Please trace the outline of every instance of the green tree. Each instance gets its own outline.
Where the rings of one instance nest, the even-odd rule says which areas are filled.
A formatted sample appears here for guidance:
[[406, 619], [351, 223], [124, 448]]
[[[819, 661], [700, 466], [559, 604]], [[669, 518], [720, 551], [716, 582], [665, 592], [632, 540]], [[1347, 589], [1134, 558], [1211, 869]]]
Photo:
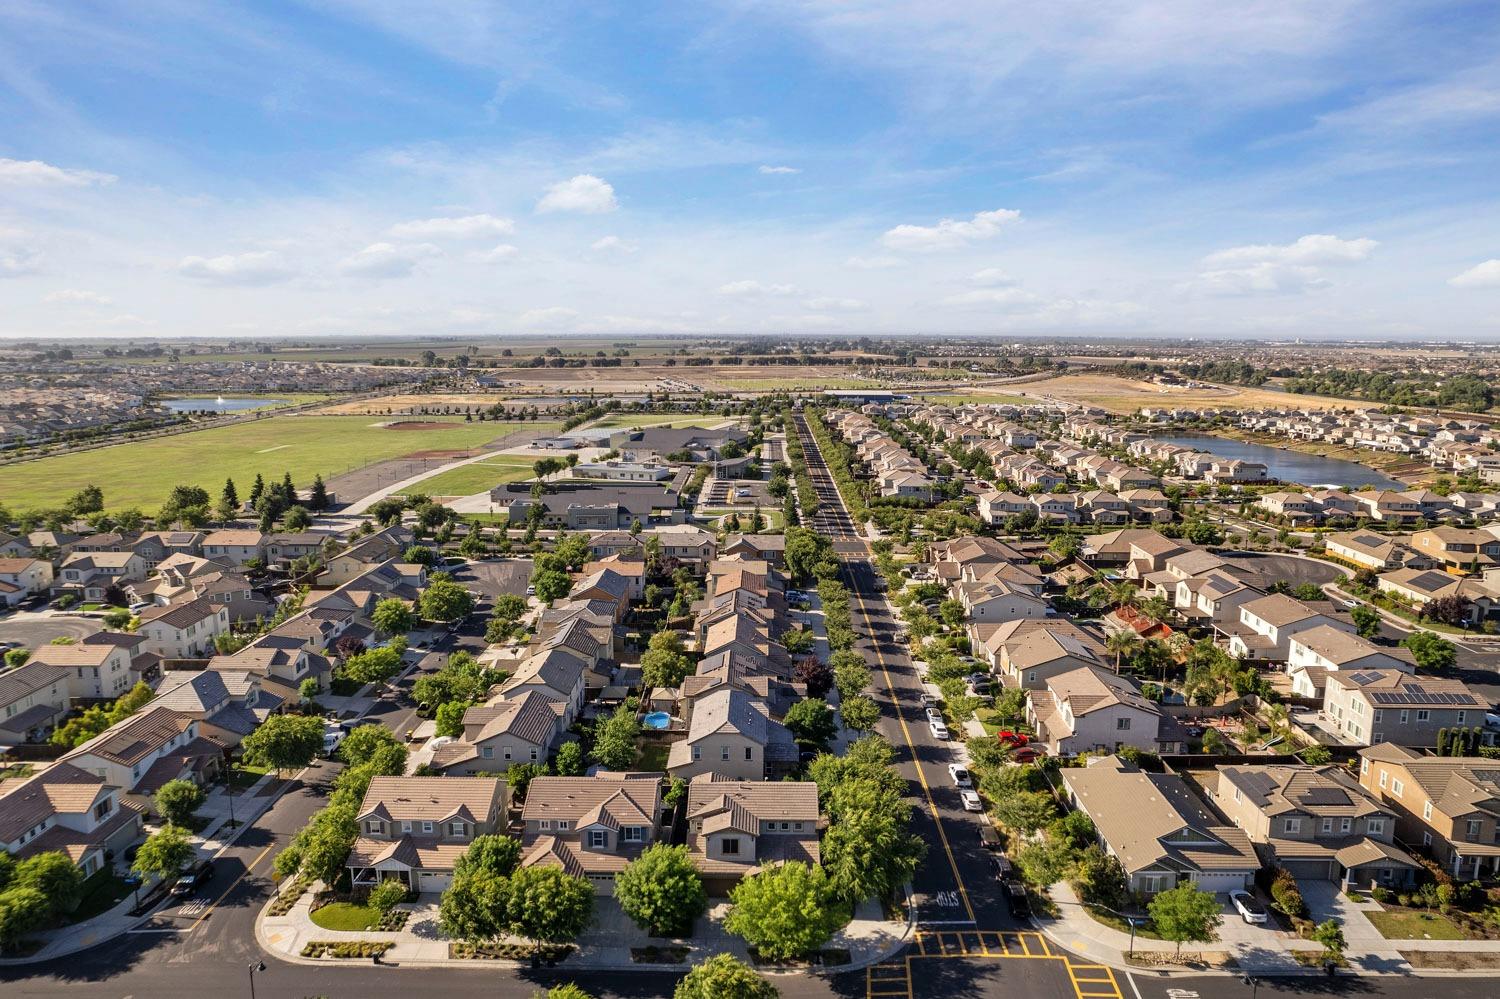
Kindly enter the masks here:
[[539, 992], [534, 994], [533, 999], [594, 999], [591, 995], [575, 984], [571, 983], [565, 983], [550, 988], [544, 993]]
[[562, 745], [557, 751], [554, 763], [554, 769], [559, 776], [582, 776], [585, 768], [585, 762], [581, 742], [571, 741]]
[[1369, 639], [1375, 637], [1380, 633], [1381, 617], [1380, 613], [1367, 605], [1362, 604], [1350, 610], [1351, 619], [1356, 627], [1357, 634], [1361, 637]]
[[311, 488], [308, 503], [310, 509], [316, 512], [322, 512], [328, 509], [330, 501], [326, 486], [321, 474], [316, 474]]
[[707, 910], [707, 895], [702, 878], [684, 846], [669, 846], [663, 842], [649, 847], [616, 876], [615, 897], [621, 907], [640, 927], [657, 936], [680, 936], [690, 933], [694, 921]]
[[997, 818], [1006, 826], [1028, 834], [1046, 825], [1056, 816], [1056, 805], [1051, 795], [1039, 790], [1011, 795], [994, 802], [994, 811]]
[[[676, 651], [664, 648], [649, 648], [641, 657], [642, 682], [647, 686], [663, 688], [674, 688], [679, 686], [686, 677], [692, 674], [695, 666], [693, 660], [681, 651], [680, 641]], [[677, 632], [661, 632], [657, 634], [677, 635]]]
[[592, 885], [585, 879], [569, 875], [559, 868], [538, 866], [518, 869], [509, 878], [509, 903], [507, 915], [507, 927], [510, 932], [530, 939], [548, 942], [565, 942], [575, 939], [586, 929], [592, 915], [595, 896]]
[[408, 898], [408, 890], [402, 882], [393, 878], [388, 878], [383, 880], [369, 892], [368, 903], [383, 915]]
[[392, 747], [405, 750], [404, 745], [390, 730], [379, 724], [364, 724], [356, 727], [343, 739], [338, 748], [337, 754], [340, 760], [350, 767], [356, 767], [369, 763], [379, 751]]
[[22, 887], [11, 887], [0, 893], [0, 950], [9, 951], [15, 950], [27, 934], [44, 926], [53, 915], [52, 908], [46, 895], [34, 888]]
[[503, 620], [510, 621], [517, 621], [526, 613], [527, 603], [524, 597], [516, 594], [502, 594], [495, 598], [493, 608], [494, 616]]
[[[861, 657], [852, 651], [846, 650], [834, 654], [829, 660], [834, 672], [834, 684], [843, 699], [847, 700], [862, 693], [871, 685], [871, 673]], [[849, 659], [840, 660], [842, 656], [853, 657]]]
[[904, 790], [857, 772], [834, 787], [828, 796], [826, 806], [830, 821], [822, 846], [823, 866], [834, 894], [852, 903], [868, 898], [888, 898], [913, 876], [927, 851], [923, 839], [908, 832], [911, 809], [902, 799]]
[[838, 910], [832, 903], [833, 891], [822, 868], [799, 862], [790, 862], [763, 870], [743, 880], [730, 892], [732, 906], [724, 928], [746, 940], [763, 959], [776, 960], [789, 959], [812, 953], [824, 945], [842, 922]]
[[351, 657], [341, 668], [342, 675], [349, 680], [362, 685], [371, 683], [378, 684], [386, 683], [400, 672], [402, 665], [402, 655], [396, 648], [385, 646], [364, 651]]
[[817, 746], [826, 746], [833, 738], [836, 732], [836, 725], [832, 711], [821, 698], [808, 698], [794, 704], [785, 714], [784, 723], [799, 742]]
[[1424, 670], [1437, 670], [1450, 669], [1457, 663], [1457, 647], [1451, 642], [1430, 631], [1415, 631], [1402, 640], [1401, 644], [1411, 651], [1417, 666]]
[[467, 589], [457, 583], [447, 580], [439, 580], [429, 584], [422, 594], [419, 601], [419, 611], [426, 620], [450, 622], [462, 619], [473, 611], [475, 602], [474, 597]]
[[450, 885], [441, 896], [439, 911], [439, 925], [444, 934], [453, 938], [474, 942], [493, 939], [506, 931], [510, 900], [510, 882], [507, 876], [499, 876], [483, 870], [461, 874], [456, 872]]
[[639, 725], [634, 712], [628, 705], [622, 705], [596, 726], [595, 742], [591, 752], [592, 758], [604, 768], [613, 771], [627, 771], [635, 762], [636, 752], [635, 742], [639, 734]]
[[134, 616], [128, 608], [116, 607], [105, 612], [103, 619], [106, 628], [117, 631], [129, 631], [131, 624], [134, 620]]
[[1027, 843], [1014, 853], [1013, 858], [1017, 868], [1028, 883], [1042, 887], [1047, 887], [1068, 877], [1072, 872], [1077, 859], [1076, 853], [1066, 841], [1045, 839]]
[[729, 954], [718, 954], [695, 965], [677, 985], [672, 999], [778, 999], [780, 992], [750, 967]]
[[566, 597], [572, 586], [571, 576], [563, 570], [537, 568], [533, 575], [531, 582], [538, 599], [548, 603]]
[[289, 531], [304, 531], [312, 526], [312, 518], [309, 512], [304, 506], [294, 505], [287, 509], [282, 518], [282, 526]]
[[55, 851], [46, 851], [17, 862], [11, 876], [10, 886], [35, 889], [45, 896], [53, 914], [72, 913], [81, 902], [84, 877], [81, 871], [66, 854]]
[[470, 705], [466, 702], [460, 701], [453, 701], [439, 705], [435, 714], [435, 729], [438, 736], [454, 737], [461, 736], [464, 730], [463, 718]]
[[1334, 964], [1341, 963], [1346, 945], [1345, 935], [1339, 923], [1330, 919], [1316, 925], [1310, 937], [1324, 947], [1326, 959]]
[[880, 708], [872, 698], [859, 695], [841, 701], [839, 712], [844, 725], [850, 729], [858, 731], [872, 731], [880, 719]]
[[1164, 939], [1175, 942], [1179, 953], [1183, 942], [1207, 943], [1213, 939], [1213, 931], [1221, 922], [1220, 906], [1214, 894], [1202, 890], [1192, 883], [1185, 883], [1175, 888], [1160, 893], [1149, 903], [1148, 910], [1157, 932]]
[[177, 877], [193, 858], [194, 849], [185, 830], [175, 825], [164, 825], [142, 843], [132, 864], [132, 871], [144, 877], [155, 875], [165, 880]]
[[153, 800], [158, 812], [168, 823], [188, 828], [197, 809], [202, 806], [205, 796], [201, 788], [190, 780], [174, 779], [164, 784], [157, 792]]
[[285, 770], [307, 767], [323, 748], [324, 732], [324, 721], [318, 717], [274, 714], [241, 741], [245, 759], [252, 764], [276, 768], [279, 777]]
[[371, 620], [379, 631], [387, 636], [404, 635], [411, 631], [415, 625], [415, 620], [406, 602], [398, 598], [390, 597], [378, 601], [371, 613]]
[[460, 857], [455, 862], [455, 876], [480, 873], [498, 877], [508, 877], [517, 869], [521, 854], [520, 840], [498, 834], [486, 834], [475, 837]]

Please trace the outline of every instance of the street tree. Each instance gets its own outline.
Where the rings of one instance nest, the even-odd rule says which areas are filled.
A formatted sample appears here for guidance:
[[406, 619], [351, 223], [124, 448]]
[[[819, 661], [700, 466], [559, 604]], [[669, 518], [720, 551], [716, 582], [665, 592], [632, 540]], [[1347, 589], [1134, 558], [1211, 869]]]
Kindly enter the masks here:
[[345, 678], [361, 685], [373, 683], [384, 684], [400, 672], [402, 665], [402, 654], [396, 649], [389, 646], [365, 650], [353, 656], [342, 665], [341, 672]]
[[11, 876], [9, 886], [35, 889], [45, 896], [54, 914], [70, 913], [76, 909], [81, 901], [84, 877], [81, 871], [66, 854], [58, 851], [46, 851], [17, 862]]
[[419, 609], [422, 616], [429, 621], [451, 622], [462, 619], [473, 611], [475, 603], [474, 595], [459, 584], [450, 580], [437, 580], [429, 585], [419, 598]]
[[47, 896], [34, 888], [13, 886], [0, 893], [0, 951], [13, 952], [27, 934], [44, 926], [54, 915]]
[[1449, 669], [1456, 665], [1457, 657], [1457, 649], [1453, 643], [1429, 631], [1415, 631], [1402, 640], [1401, 644], [1410, 650], [1417, 666], [1424, 670], [1438, 670]]
[[388, 636], [404, 635], [411, 631], [415, 625], [415, 619], [405, 601], [394, 597], [388, 597], [377, 602], [371, 614], [371, 620], [380, 632]]
[[166, 783], [159, 789], [154, 797], [154, 803], [158, 811], [168, 823], [184, 827], [189, 826], [194, 814], [204, 801], [205, 796], [201, 788], [191, 780], [175, 779]]
[[845, 699], [840, 703], [839, 713], [845, 727], [857, 731], [872, 731], [880, 719], [880, 710], [875, 701], [868, 697], [860, 695]]
[[763, 959], [784, 960], [810, 954], [824, 945], [841, 923], [837, 907], [832, 904], [833, 892], [823, 868], [800, 862], [790, 862], [763, 870], [742, 880], [730, 893], [732, 906], [724, 928], [746, 940]]
[[168, 824], [161, 827], [141, 844], [131, 867], [132, 871], [144, 877], [154, 875], [166, 880], [177, 877], [193, 858], [194, 849], [185, 830], [180, 827]]
[[657, 936], [681, 936], [691, 932], [693, 922], [707, 910], [707, 896], [702, 877], [684, 847], [658, 843], [649, 847], [616, 876], [615, 897], [621, 907], [640, 927]]
[[778, 999], [780, 992], [750, 967], [730, 954], [718, 954], [694, 965], [688, 973], [677, 985], [672, 999]]
[[592, 916], [595, 897], [592, 885], [586, 879], [570, 875], [557, 867], [540, 867], [519, 868], [509, 878], [509, 903], [507, 915], [507, 929], [514, 934], [535, 940], [558, 943], [573, 940], [586, 929]]
[[832, 711], [822, 699], [810, 697], [796, 703], [785, 714], [784, 723], [798, 742], [821, 747], [826, 746], [831, 742], [836, 732], [836, 725]]
[[1162, 938], [1174, 942], [1179, 953], [1183, 942], [1210, 942], [1213, 937], [1213, 930], [1221, 921], [1221, 907], [1213, 894], [1202, 890], [1192, 883], [1185, 883], [1175, 888], [1160, 893], [1150, 902], [1148, 910], [1156, 930]]
[[272, 715], [241, 742], [245, 759], [253, 764], [276, 768], [279, 777], [286, 770], [300, 769], [309, 765], [323, 748], [324, 726], [322, 718], [292, 715]]

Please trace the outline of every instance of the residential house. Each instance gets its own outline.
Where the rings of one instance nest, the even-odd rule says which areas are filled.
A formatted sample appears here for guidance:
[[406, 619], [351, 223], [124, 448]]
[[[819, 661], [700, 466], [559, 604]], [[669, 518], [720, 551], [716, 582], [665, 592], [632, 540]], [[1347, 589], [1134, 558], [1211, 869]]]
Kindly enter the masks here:
[[1352, 632], [1355, 627], [1348, 621], [1328, 616], [1329, 606], [1321, 603], [1315, 607], [1284, 594], [1269, 594], [1241, 604], [1239, 620], [1219, 629], [1228, 634], [1228, 652], [1238, 658], [1283, 663], [1289, 655], [1289, 638], [1296, 633], [1321, 626]]
[[263, 562], [265, 557], [265, 537], [259, 530], [225, 529], [210, 533], [203, 539], [202, 552], [204, 557], [225, 562], [233, 566], [241, 566], [253, 560]]
[[1422, 845], [1454, 877], [1473, 880], [1500, 878], [1500, 772], [1490, 758], [1433, 756], [1396, 744], [1382, 743], [1360, 750], [1360, 784], [1397, 812], [1396, 835], [1401, 842]]
[[201, 735], [202, 721], [167, 707], [149, 706], [118, 723], [64, 755], [63, 760], [104, 779], [108, 784], [120, 788], [130, 801], [148, 812], [154, 807], [152, 797], [164, 784], [177, 779], [187, 779], [203, 787], [219, 775], [225, 748]]
[[1325, 626], [1318, 626], [1290, 636], [1287, 672], [1292, 680], [1292, 691], [1298, 697], [1323, 699], [1327, 674], [1334, 671], [1390, 668], [1409, 672], [1414, 669], [1411, 663], [1355, 634]]
[[1402, 568], [1432, 568], [1439, 564], [1431, 555], [1418, 554], [1404, 539], [1376, 534], [1366, 531], [1325, 534], [1325, 551], [1327, 555], [1358, 568], [1366, 568], [1378, 571]]
[[145, 578], [145, 561], [132, 551], [98, 551], [94, 552], [75, 552], [65, 558], [55, 582], [62, 592], [75, 595], [85, 602], [105, 602], [110, 588]]
[[216, 636], [230, 633], [230, 623], [228, 606], [196, 599], [163, 607], [152, 607], [141, 611], [139, 632], [146, 640], [143, 644], [144, 650], [166, 659], [192, 659], [207, 658], [214, 653]]
[[69, 670], [32, 659], [19, 667], [0, 673], [0, 748], [42, 740], [64, 717], [70, 709]]
[[1131, 892], [1152, 896], [1187, 882], [1214, 894], [1247, 888], [1262, 864], [1244, 831], [1216, 822], [1179, 776], [1144, 772], [1116, 756], [1091, 758], [1087, 767], [1062, 770], [1061, 776], [1069, 803], [1091, 818], [1106, 852], [1120, 861]]
[[1420, 863], [1395, 844], [1397, 811], [1382, 802], [1339, 765], [1274, 764], [1262, 766], [1220, 766], [1214, 795], [1221, 811], [1263, 851], [1267, 860], [1297, 877], [1331, 881], [1345, 891], [1375, 887], [1403, 888], [1412, 884], [1420, 870]]
[[45, 852], [60, 852], [68, 856], [86, 878], [109, 867], [111, 857], [123, 858], [127, 849], [144, 835], [141, 810], [119, 799], [120, 789], [100, 776], [66, 762], [58, 762], [29, 777], [0, 782], [0, 850], [20, 860]]
[[22, 556], [0, 558], [0, 607], [14, 606], [32, 597], [46, 594], [53, 585], [54, 573], [51, 561]]
[[723, 896], [745, 876], [777, 863], [800, 862], [816, 865], [820, 862], [818, 789], [808, 781], [735, 781], [711, 772], [695, 776], [686, 790], [687, 850], [712, 895]]
[[506, 782], [488, 777], [445, 777], [377, 776], [371, 779], [357, 814], [358, 836], [346, 862], [354, 886], [373, 886], [386, 879], [397, 879], [410, 889], [423, 893], [439, 893], [450, 885], [456, 863], [477, 836], [504, 831]]
[[1414, 549], [1440, 563], [1450, 572], [1465, 573], [1477, 573], [1500, 564], [1500, 538], [1490, 532], [1478, 529], [1441, 526], [1412, 534], [1411, 544]]
[[698, 699], [693, 708], [685, 740], [672, 743], [669, 749], [667, 767], [672, 776], [690, 779], [702, 773], [714, 772], [733, 779], [756, 780], [777, 777], [795, 768], [798, 758], [798, 750], [790, 732], [783, 724], [772, 719], [767, 705], [742, 690], [727, 688], [713, 691]]
[[[1489, 703], [1471, 691], [1462, 681], [1414, 675], [1406, 668], [1372, 668], [1327, 673], [1323, 712], [1347, 743], [1358, 745], [1386, 742], [1403, 746], [1433, 748], [1440, 730], [1484, 726]], [[1495, 734], [1486, 730], [1483, 741], [1493, 743]]]
[[1027, 719], [1050, 756], [1066, 757], [1092, 751], [1116, 752], [1127, 745], [1148, 752], [1178, 751], [1184, 741], [1177, 723], [1165, 720], [1158, 706], [1144, 698], [1131, 681], [1101, 666], [1085, 666], [1050, 677], [1039, 689], [1033, 690], [1027, 704]]
[[590, 881], [598, 895], [613, 894], [615, 876], [664, 833], [669, 812], [661, 802], [662, 774], [630, 772], [626, 773], [601, 773], [588, 777], [536, 777], [530, 783], [522, 813], [522, 867], [553, 866]]
[[519, 763], [545, 763], [558, 736], [561, 704], [534, 690], [528, 690], [513, 699], [505, 699], [504, 694], [484, 704], [468, 707], [463, 714], [463, 732], [459, 737], [435, 749], [430, 766], [441, 774], [469, 776], [484, 773], [503, 774], [513, 765]]
[[44, 664], [64, 669], [69, 673], [69, 693], [74, 698], [101, 700], [117, 698], [128, 691], [134, 682], [131, 670], [131, 654], [129, 649], [117, 645], [85, 643], [67, 645], [43, 645], [34, 650], [27, 664]]

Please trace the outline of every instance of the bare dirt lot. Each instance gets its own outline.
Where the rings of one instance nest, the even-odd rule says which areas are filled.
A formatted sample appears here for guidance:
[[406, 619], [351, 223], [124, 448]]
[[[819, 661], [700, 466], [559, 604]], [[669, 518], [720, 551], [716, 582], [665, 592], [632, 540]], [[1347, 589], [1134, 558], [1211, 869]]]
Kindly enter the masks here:
[[1371, 408], [1376, 404], [1328, 397], [1291, 394], [1270, 389], [1229, 386], [1203, 386], [1190, 388], [1164, 385], [1103, 374], [1080, 374], [1062, 376], [1017, 387], [1014, 392], [1032, 399], [1055, 399], [1069, 402], [1091, 404], [1116, 413], [1132, 413], [1143, 407], [1215, 407], [1232, 408], [1361, 409]]

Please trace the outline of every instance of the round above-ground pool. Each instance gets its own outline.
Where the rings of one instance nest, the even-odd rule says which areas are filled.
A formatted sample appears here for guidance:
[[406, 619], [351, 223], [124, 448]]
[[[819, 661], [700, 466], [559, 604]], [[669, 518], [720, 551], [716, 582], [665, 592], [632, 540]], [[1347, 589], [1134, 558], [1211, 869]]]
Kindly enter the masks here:
[[642, 718], [642, 723], [645, 728], [656, 730], [665, 730], [670, 726], [671, 720], [670, 713], [663, 711], [648, 713]]

